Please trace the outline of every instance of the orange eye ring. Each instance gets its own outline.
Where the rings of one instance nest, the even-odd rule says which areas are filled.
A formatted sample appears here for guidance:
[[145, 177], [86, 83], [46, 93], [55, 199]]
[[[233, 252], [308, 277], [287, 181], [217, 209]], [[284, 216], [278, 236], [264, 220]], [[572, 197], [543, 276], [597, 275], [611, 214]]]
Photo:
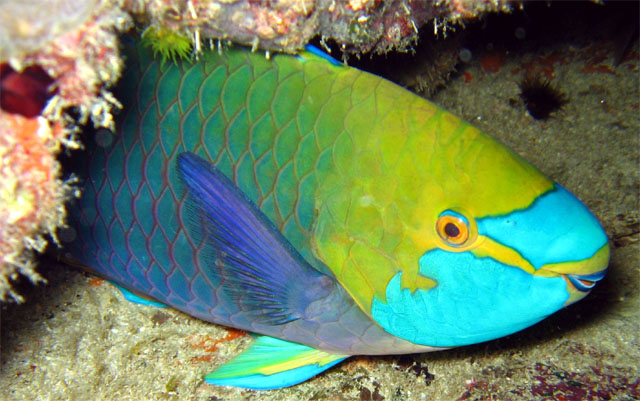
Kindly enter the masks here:
[[473, 228], [465, 216], [452, 210], [447, 210], [440, 215], [436, 224], [436, 231], [440, 238], [449, 246], [458, 248], [467, 246], [474, 242], [476, 236], [473, 231]]

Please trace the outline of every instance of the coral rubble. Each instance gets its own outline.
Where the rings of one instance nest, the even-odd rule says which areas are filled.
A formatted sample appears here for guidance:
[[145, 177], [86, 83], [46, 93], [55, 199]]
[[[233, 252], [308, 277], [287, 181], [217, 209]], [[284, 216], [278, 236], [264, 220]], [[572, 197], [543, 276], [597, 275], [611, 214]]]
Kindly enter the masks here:
[[445, 30], [453, 24], [479, 15], [488, 11], [509, 11], [511, 0], [440, 0], [432, 1], [388, 0], [281, 0], [266, 2], [256, 2], [244, 0], [192, 1], [176, 0], [158, 1], [127, 0], [125, 7], [159, 28], [179, 31], [194, 38], [196, 44], [206, 38], [229, 40], [237, 43], [275, 51], [296, 52], [315, 36], [320, 36], [324, 39], [332, 39], [345, 50], [353, 52], [386, 52], [394, 48], [405, 49], [416, 39], [420, 28], [429, 21], [433, 21], [434, 31]]

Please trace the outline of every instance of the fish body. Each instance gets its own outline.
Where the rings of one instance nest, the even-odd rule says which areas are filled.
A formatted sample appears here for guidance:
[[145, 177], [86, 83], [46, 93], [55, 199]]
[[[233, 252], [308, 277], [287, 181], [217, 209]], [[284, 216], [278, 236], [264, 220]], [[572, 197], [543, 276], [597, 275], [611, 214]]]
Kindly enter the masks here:
[[202, 54], [200, 60], [164, 64], [154, 59], [147, 48], [134, 47], [121, 85], [124, 110], [113, 142], [99, 145], [87, 160], [83, 196], [72, 210], [77, 239], [65, 249], [69, 257], [121, 286], [201, 319], [261, 334], [248, 351], [204, 378], [211, 383], [253, 388], [276, 388], [301, 382], [349, 356], [423, 352], [489, 340], [519, 331], [585, 296], [606, 270], [609, 254], [607, 238], [597, 220], [578, 199], [508, 149], [474, 127], [429, 102], [381, 78], [340, 64], [314, 49], [295, 56], [277, 55], [270, 60], [240, 47]]

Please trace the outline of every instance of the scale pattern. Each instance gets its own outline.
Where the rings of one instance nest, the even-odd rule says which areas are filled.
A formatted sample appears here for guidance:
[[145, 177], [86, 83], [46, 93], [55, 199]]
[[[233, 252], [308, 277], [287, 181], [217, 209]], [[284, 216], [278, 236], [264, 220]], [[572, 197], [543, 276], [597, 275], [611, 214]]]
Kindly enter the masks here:
[[147, 293], [159, 299], [180, 299], [189, 303], [188, 285], [198, 288], [205, 285], [203, 278], [191, 271], [200, 261], [196, 250], [201, 246], [184, 228], [184, 190], [175, 170], [175, 159], [180, 152], [191, 151], [212, 162], [248, 196], [303, 255], [311, 260], [309, 237], [314, 214], [313, 196], [318, 177], [330, 169], [332, 138], [321, 144], [314, 133], [316, 124], [331, 118], [319, 108], [299, 110], [301, 96], [306, 95], [320, 84], [326, 88], [336, 77], [336, 68], [352, 75], [359, 71], [332, 66], [324, 60], [310, 59], [306, 61], [291, 57], [276, 57], [275, 63], [266, 60], [263, 55], [244, 51], [208, 52], [199, 63], [162, 64], [151, 57], [148, 50], [139, 47], [135, 65], [126, 72], [121, 89], [136, 95], [121, 96], [125, 112], [114, 143], [93, 152], [81, 206], [80, 237], [84, 262], [99, 272], [140, 292]]
[[192, 237], [186, 227], [188, 216], [183, 185], [177, 174], [176, 158], [181, 152], [190, 151], [213, 163], [251, 199], [310, 263], [322, 270], [327, 268], [311, 255], [311, 229], [315, 219], [314, 198], [318, 184], [335, 170], [334, 164], [344, 156], [336, 156], [337, 137], [343, 132], [344, 119], [349, 110], [342, 99], [344, 90], [361, 75], [376, 80], [380, 78], [351, 69], [333, 65], [321, 57], [305, 53], [304, 59], [283, 55], [271, 61], [242, 49], [206, 53], [199, 62], [162, 65], [145, 48], [136, 48], [120, 87], [124, 111], [112, 143], [84, 153], [89, 159], [78, 162], [79, 171], [86, 179], [82, 197], [74, 208], [72, 224], [78, 232], [77, 239], [66, 247], [70, 259], [134, 291], [154, 298], [201, 319], [292, 341], [339, 354], [383, 354], [391, 352], [414, 352], [431, 348], [413, 344], [387, 333], [359, 308], [339, 285], [324, 313], [313, 320], [301, 319], [275, 326], [254, 321], [248, 313], [224, 292], [221, 277], [211, 272], [209, 255], [202, 241]]
[[[506, 221], [526, 238], [542, 229], [557, 234], [553, 207], [527, 224], [510, 224], [516, 210], [531, 214], [542, 195], [557, 196], [553, 183], [535, 168], [479, 130], [429, 102], [381, 78], [326, 61], [322, 56], [306, 53], [296, 56], [278, 55], [271, 61], [240, 48], [204, 54], [198, 62], [161, 65], [144, 49], [137, 49], [123, 83], [124, 111], [115, 140], [91, 153], [83, 196], [77, 209], [78, 240], [70, 252], [80, 263], [134, 291], [152, 297], [196, 317], [298, 343], [341, 355], [417, 352], [432, 348], [407, 341], [435, 345], [428, 329], [441, 326], [435, 321], [415, 318], [417, 311], [439, 311], [450, 317], [474, 302], [456, 294], [480, 295], [475, 291], [451, 292], [429, 304], [421, 294], [434, 294], [455, 284], [503, 286], [511, 282], [506, 274], [489, 274], [477, 258], [501, 266], [515, 266], [531, 274], [530, 264], [522, 257], [531, 248], [528, 241], [515, 241], [515, 249], [494, 240], [502, 235], [480, 230], [477, 222]], [[265, 215], [310, 264], [323, 271], [329, 268], [339, 284], [323, 275], [328, 295], [315, 297], [313, 279], [282, 279], [283, 263], [267, 263], [281, 268], [270, 277], [266, 268], [256, 270], [251, 277], [312, 295], [293, 299], [291, 304], [305, 311], [278, 325], [256, 317], [256, 304], [243, 303], [223, 289], [242, 287], [244, 278], [236, 282], [224, 256], [216, 260], [192, 225], [175, 159], [184, 152], [194, 152], [225, 174]], [[456, 247], [439, 236], [436, 225], [443, 210], [466, 217], [472, 241]], [[481, 313], [473, 312], [452, 321], [453, 342], [435, 344], [450, 346], [466, 343], [467, 333], [475, 331]], [[513, 332], [512, 312], [497, 315], [484, 339]], [[226, 219], [221, 241], [235, 242], [247, 232], [228, 228], [241, 219]], [[512, 306], [496, 286], [489, 305]], [[586, 211], [588, 226], [591, 234], [601, 232], [596, 220]], [[241, 197], [224, 203], [234, 217]], [[573, 197], [561, 205], [584, 209]], [[557, 277], [561, 289], [556, 293], [566, 297], [565, 282]], [[438, 278], [445, 269], [454, 269], [447, 279]], [[245, 261], [228, 251], [226, 260]], [[534, 321], [520, 319], [519, 329]], [[463, 275], [460, 266], [472, 267]], [[218, 255], [226, 249], [221, 242]], [[452, 309], [442, 309], [448, 301]]]
[[177, 306], [189, 304], [188, 309], [203, 309], [213, 301], [202, 296], [208, 285], [219, 287], [215, 279], [202, 277], [201, 245], [184, 230], [183, 190], [175, 168], [175, 159], [180, 152], [191, 151], [212, 162], [248, 196], [312, 265], [326, 273], [326, 265], [367, 315], [375, 296], [384, 301], [387, 283], [401, 270], [403, 289], [432, 288], [434, 281], [418, 274], [418, 259], [440, 242], [432, 228], [439, 212], [451, 204], [475, 204], [474, 216], [502, 214], [514, 207], [525, 207], [530, 197], [495, 199], [493, 188], [500, 183], [509, 182], [513, 193], [538, 195], [553, 184], [532, 167], [489, 137], [453, 115], [377, 76], [330, 63], [322, 57], [307, 53], [299, 57], [277, 56], [271, 61], [242, 49], [206, 53], [198, 63], [160, 64], [142, 47], [124, 78], [124, 114], [115, 143], [94, 153], [82, 205], [81, 238], [86, 239], [81, 262], [126, 286]]

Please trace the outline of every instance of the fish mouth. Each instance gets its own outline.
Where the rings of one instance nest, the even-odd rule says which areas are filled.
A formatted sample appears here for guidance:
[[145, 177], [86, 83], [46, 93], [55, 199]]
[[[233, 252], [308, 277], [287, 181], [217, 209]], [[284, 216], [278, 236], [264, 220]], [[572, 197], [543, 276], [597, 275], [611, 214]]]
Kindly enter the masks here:
[[534, 274], [549, 277], [563, 277], [567, 283], [567, 289], [570, 296], [567, 305], [583, 298], [594, 288], [598, 281], [602, 280], [607, 273], [610, 251], [608, 244], [605, 244], [589, 258], [579, 261], [564, 262], [544, 265]]
[[605, 276], [607, 268], [601, 271], [596, 273], [586, 275], [564, 274], [565, 279], [577, 290], [581, 292], [590, 292], [591, 290], [596, 284], [599, 281]]

